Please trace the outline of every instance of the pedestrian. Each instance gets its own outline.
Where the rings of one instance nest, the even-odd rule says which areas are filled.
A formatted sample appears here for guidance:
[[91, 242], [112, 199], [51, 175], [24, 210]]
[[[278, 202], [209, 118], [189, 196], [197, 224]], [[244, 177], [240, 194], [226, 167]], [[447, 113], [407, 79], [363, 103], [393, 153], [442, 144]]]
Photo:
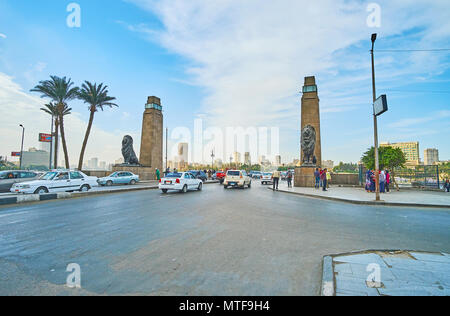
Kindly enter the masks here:
[[291, 171], [288, 171], [287, 176], [287, 178], [288, 188], [292, 188], [292, 175]]
[[273, 191], [277, 190], [278, 192], [278, 188], [280, 176], [280, 173], [277, 169], [273, 174]]
[[390, 191], [390, 186], [389, 188], [390, 182], [390, 175], [388, 170], [385, 171], [386, 181], [385, 183], [386, 187], [386, 192], [389, 193]]
[[159, 181], [161, 179], [160, 174], [160, 172], [158, 168], [155, 168], [155, 170], [157, 181]]
[[372, 171], [370, 173], [370, 192], [373, 193], [376, 191], [376, 184], [375, 177], [375, 173], [376, 172]]
[[450, 192], [450, 183], [448, 178], [444, 184], [444, 188], [447, 193]]
[[327, 169], [322, 170], [321, 179], [323, 191], [327, 191]]
[[330, 187], [331, 179], [331, 172], [327, 172], [326, 174], [326, 178], [327, 182], [326, 183], [328, 189]]
[[380, 184], [380, 193], [385, 193], [385, 187], [386, 177], [384, 171], [380, 171], [380, 176], [379, 180]]
[[315, 183], [315, 188], [318, 189], [319, 189], [320, 185], [320, 175], [319, 168], [316, 168], [315, 173], [314, 171]]

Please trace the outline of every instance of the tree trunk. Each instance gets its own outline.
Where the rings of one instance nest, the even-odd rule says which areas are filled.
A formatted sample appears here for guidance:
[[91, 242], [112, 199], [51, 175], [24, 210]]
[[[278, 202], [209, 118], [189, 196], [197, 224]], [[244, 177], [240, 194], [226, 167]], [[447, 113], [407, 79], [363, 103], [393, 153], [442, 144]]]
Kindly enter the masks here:
[[57, 169], [58, 167], [58, 154], [59, 136], [59, 119], [57, 116], [55, 119], [55, 123], [54, 142], [54, 168]]
[[79, 159], [78, 168], [79, 171], [81, 171], [83, 166], [83, 162], [85, 151], [87, 144], [88, 140], [91, 130], [93, 122], [95, 111], [91, 110], [90, 112], [90, 116], [88, 125], [86, 131], [85, 137], [83, 143]]
[[395, 179], [395, 175], [393, 171], [392, 170], [391, 175], [392, 181], [394, 184], [398, 192], [399, 191], [400, 191], [399, 185], [398, 184]]
[[66, 169], [70, 169], [70, 166], [68, 153], [66, 141], [65, 137], [64, 124], [63, 115], [60, 114], [60, 127], [61, 137], [63, 148], [65, 160], [65, 165]]

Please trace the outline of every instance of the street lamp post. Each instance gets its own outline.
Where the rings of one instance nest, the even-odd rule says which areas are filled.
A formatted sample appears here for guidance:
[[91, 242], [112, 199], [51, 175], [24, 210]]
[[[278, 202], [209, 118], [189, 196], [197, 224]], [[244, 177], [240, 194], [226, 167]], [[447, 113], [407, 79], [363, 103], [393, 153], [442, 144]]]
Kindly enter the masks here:
[[49, 170], [53, 169], [52, 168], [52, 161], [53, 149], [54, 133], [53, 128], [54, 130], [54, 117], [52, 114], [51, 119], [51, 134], [50, 149], [49, 166]]
[[215, 158], [214, 150], [212, 150], [211, 155], [212, 160], [211, 169], [214, 169], [214, 156]]
[[[378, 142], [377, 117], [375, 113], [373, 114], [374, 118], [374, 134], [375, 156], [375, 175], [376, 197], [376, 201], [380, 201], [380, 197], [379, 174], [379, 163]], [[372, 66], [372, 80], [373, 100], [374, 104], [376, 100], [377, 99], [376, 94], [375, 75], [374, 52], [374, 45], [377, 38], [377, 33], [373, 33], [371, 38], [372, 44], [371, 54]]]
[[22, 135], [21, 150], [20, 161], [20, 165], [19, 169], [22, 169], [23, 155], [23, 151], [24, 137], [24, 133], [25, 129], [23, 125], [22, 124], [18, 125], [22, 128]]

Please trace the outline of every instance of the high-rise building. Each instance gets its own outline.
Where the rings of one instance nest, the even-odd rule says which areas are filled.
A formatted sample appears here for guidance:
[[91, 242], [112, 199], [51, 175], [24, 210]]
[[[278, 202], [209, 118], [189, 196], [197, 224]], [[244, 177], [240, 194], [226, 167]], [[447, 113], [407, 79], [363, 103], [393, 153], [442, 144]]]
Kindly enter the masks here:
[[143, 117], [142, 130], [140, 154], [139, 161], [142, 166], [156, 168], [162, 171], [163, 165], [163, 118], [161, 102], [160, 98], [154, 96], [148, 97], [148, 98]]
[[426, 149], [424, 152], [424, 164], [427, 165], [433, 165], [438, 163], [439, 161], [439, 153], [438, 149]]
[[189, 161], [188, 156], [188, 143], [179, 143], [178, 146], [178, 162], [181, 163], [186, 163], [186, 165]]
[[98, 158], [93, 158], [89, 160], [88, 161], [88, 168], [92, 170], [98, 169]]
[[382, 143], [381, 142], [380, 147], [388, 147], [399, 148], [404, 153], [406, 160], [406, 164], [412, 166], [418, 165], [420, 164], [419, 143], [420, 142], [406, 142], [392, 143], [386, 142], [388, 143]]
[[234, 152], [233, 156], [234, 160], [234, 162], [240, 164], [241, 162], [241, 154], [238, 152]]
[[245, 152], [245, 157], [244, 161], [245, 165], [249, 165], [250, 167], [251, 163], [251, 159], [250, 152]]
[[275, 164], [276, 166], [280, 166], [282, 165], [281, 161], [281, 157], [282, 156], [278, 155], [276, 156], [275, 157]]

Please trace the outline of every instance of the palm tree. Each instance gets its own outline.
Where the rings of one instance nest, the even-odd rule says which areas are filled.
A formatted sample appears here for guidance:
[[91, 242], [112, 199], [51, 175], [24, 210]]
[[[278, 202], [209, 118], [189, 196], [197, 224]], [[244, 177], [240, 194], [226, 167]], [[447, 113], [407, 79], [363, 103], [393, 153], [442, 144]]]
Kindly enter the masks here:
[[108, 96], [107, 86], [102, 83], [98, 85], [86, 81], [82, 85], [81, 89], [78, 93], [78, 98], [85, 103], [89, 105], [90, 117], [82, 147], [79, 159], [78, 170], [82, 170], [83, 162], [84, 155], [88, 140], [91, 130], [95, 114], [99, 109], [103, 111], [105, 106], [109, 106], [111, 108], [114, 106], [118, 106], [117, 104], [110, 102], [117, 99], [114, 97]]
[[[58, 132], [59, 124], [59, 120], [58, 107], [52, 102], [48, 103], [50, 104], [45, 104], [43, 108], [41, 108], [41, 110], [48, 114], [49, 114], [56, 120], [54, 121], [55, 127], [55, 134], [53, 138], [54, 140], [54, 168], [57, 169], [58, 160], [58, 151], [59, 131]], [[63, 111], [63, 116], [69, 115], [70, 114], [72, 109], [65, 105]]]
[[34, 92], [38, 92], [42, 94], [41, 97], [47, 97], [53, 100], [56, 104], [58, 121], [60, 129], [61, 137], [65, 159], [65, 164], [67, 169], [70, 169], [69, 159], [65, 135], [64, 126], [64, 110], [67, 105], [67, 101], [73, 100], [77, 97], [79, 89], [78, 87], [73, 87], [74, 83], [69, 78], [67, 81], [66, 77], [60, 78], [56, 76], [50, 76], [51, 80], [40, 81], [38, 85], [30, 91]]

